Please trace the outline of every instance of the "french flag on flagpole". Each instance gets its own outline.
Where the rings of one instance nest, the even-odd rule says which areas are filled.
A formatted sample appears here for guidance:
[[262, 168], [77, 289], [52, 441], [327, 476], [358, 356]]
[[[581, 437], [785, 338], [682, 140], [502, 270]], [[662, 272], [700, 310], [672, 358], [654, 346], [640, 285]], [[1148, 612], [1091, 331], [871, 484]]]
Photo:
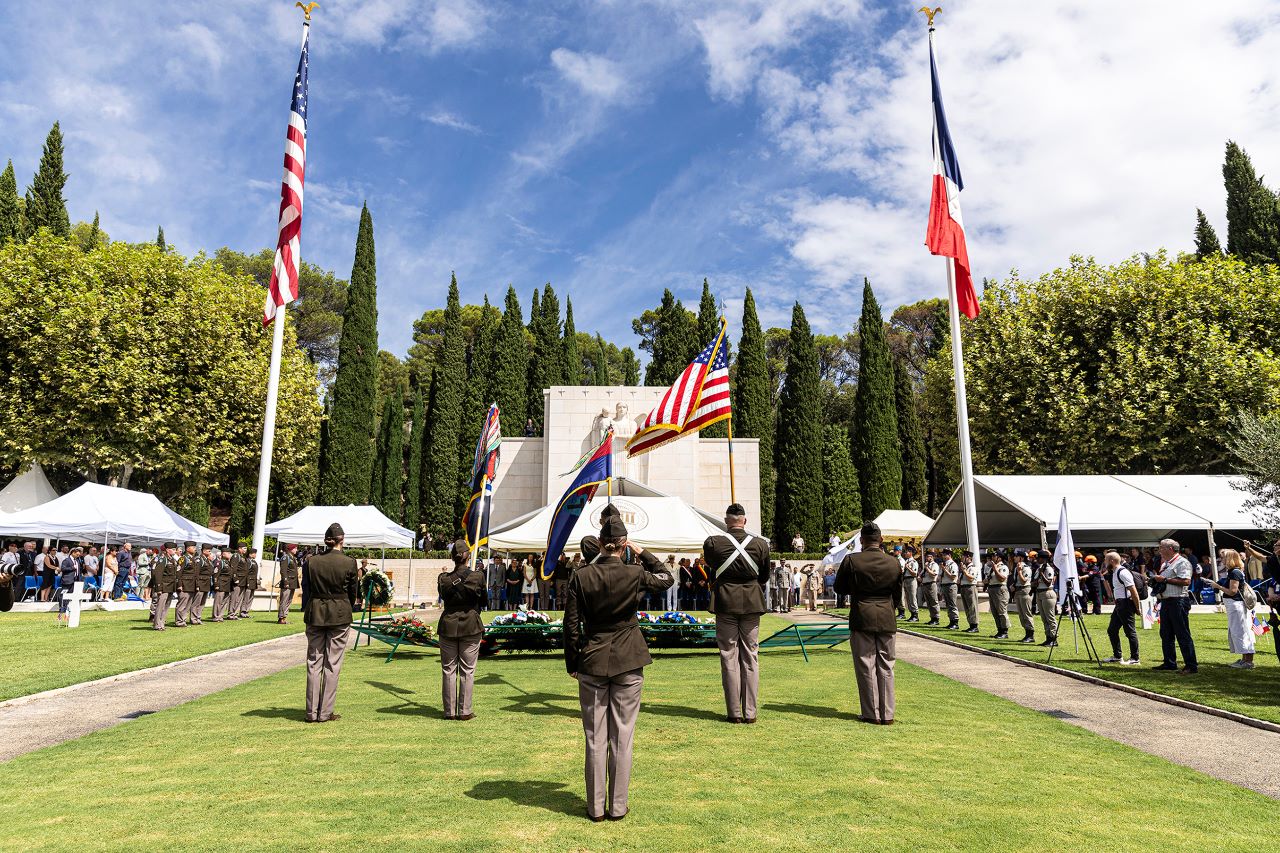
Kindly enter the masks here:
[[964, 316], [972, 319], [978, 315], [979, 307], [970, 267], [959, 199], [959, 195], [964, 185], [944, 110], [931, 30], [929, 43], [932, 90], [934, 173], [926, 244], [932, 254], [954, 259], [955, 269], [957, 307]]

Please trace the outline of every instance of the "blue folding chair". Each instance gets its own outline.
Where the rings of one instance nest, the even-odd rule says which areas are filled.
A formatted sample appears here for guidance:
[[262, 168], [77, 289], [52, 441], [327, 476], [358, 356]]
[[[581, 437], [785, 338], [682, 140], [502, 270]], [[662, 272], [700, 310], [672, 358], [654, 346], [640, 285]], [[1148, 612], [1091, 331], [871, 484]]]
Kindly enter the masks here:
[[34, 599], [38, 594], [41, 582], [40, 576], [25, 576], [24, 581], [24, 589], [21, 601], [26, 601], [29, 595]]

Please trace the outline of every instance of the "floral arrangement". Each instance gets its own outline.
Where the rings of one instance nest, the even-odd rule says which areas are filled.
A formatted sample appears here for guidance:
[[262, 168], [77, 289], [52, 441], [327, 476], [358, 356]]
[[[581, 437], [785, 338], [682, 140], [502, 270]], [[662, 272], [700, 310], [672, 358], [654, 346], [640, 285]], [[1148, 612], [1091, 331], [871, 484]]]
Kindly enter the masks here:
[[637, 618], [640, 623], [670, 625], [714, 625], [714, 618], [701, 620], [688, 613], [677, 611], [668, 611], [661, 614], [653, 614], [641, 611], [637, 613]]
[[391, 636], [397, 636], [407, 641], [420, 643], [427, 642], [435, 642], [437, 638], [435, 627], [422, 621], [418, 616], [406, 614], [395, 618], [389, 623], [382, 627], [382, 633]]
[[366, 572], [361, 583], [362, 590], [366, 596], [367, 604], [373, 607], [384, 607], [390, 604], [394, 590], [394, 586], [391, 580], [384, 572], [377, 568], [372, 568]]
[[525, 605], [521, 605], [518, 610], [508, 614], [499, 615], [492, 620], [490, 626], [516, 626], [527, 625], [558, 626], [562, 625], [562, 620], [553, 620], [546, 614], [533, 610], [529, 610]]

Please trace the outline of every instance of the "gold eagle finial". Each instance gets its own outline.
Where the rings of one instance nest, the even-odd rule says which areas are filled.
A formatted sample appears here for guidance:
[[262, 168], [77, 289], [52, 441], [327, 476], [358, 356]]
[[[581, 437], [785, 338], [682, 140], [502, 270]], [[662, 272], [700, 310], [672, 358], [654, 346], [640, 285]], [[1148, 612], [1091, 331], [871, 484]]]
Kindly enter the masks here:
[[[318, 2], [310, 2], [306, 4], [299, 1], [294, 4], [298, 8], [302, 9], [304, 13], [304, 18], [306, 22], [310, 22], [312, 11], [320, 5]], [[929, 20], [933, 20], [931, 16]]]
[[942, 11], [942, 6], [936, 7], [931, 10], [928, 6], [923, 6], [917, 11], [927, 16], [928, 25], [931, 30], [934, 26], [934, 19], [937, 14]]

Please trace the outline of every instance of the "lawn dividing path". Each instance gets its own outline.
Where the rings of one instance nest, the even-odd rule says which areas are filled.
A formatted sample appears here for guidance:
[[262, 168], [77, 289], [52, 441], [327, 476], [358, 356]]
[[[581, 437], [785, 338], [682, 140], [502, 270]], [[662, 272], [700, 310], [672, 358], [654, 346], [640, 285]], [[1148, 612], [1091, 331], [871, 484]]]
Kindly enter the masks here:
[[0, 701], [237, 647], [298, 632], [303, 629], [301, 612], [292, 613], [288, 625], [278, 625], [275, 612], [253, 612], [248, 619], [212, 623], [206, 608], [203, 625], [177, 629], [170, 624], [166, 632], [153, 631], [146, 610], [113, 611], [84, 611], [79, 628], [67, 629], [58, 625], [54, 613], [4, 613], [0, 617]]
[[[576, 688], [558, 655], [498, 655], [479, 662], [473, 722], [442, 721], [437, 653], [404, 648], [389, 665], [377, 645], [349, 651], [338, 699], [339, 722], [303, 724], [304, 672], [298, 667], [5, 763], [7, 808], [0, 812], [0, 838], [19, 839], [23, 851], [64, 849], [91, 831], [95, 849], [336, 850], [356, 849], [665, 851], [1130, 849], [1255, 849], [1258, 815], [1274, 810], [1275, 802], [909, 665], [898, 667], [898, 724], [889, 728], [856, 722], [852, 665], [847, 647], [813, 653], [808, 665], [797, 651], [763, 653], [760, 723], [750, 726], [724, 724], [717, 657], [713, 652], [662, 652], [648, 670], [637, 734], [630, 817], [620, 823], [592, 824], [583, 817], [582, 738]], [[129, 808], [102, 808], [84, 825], [83, 796], [96, 790]], [[1212, 804], [1204, 808], [1176, 808], [1177, 820], [1156, 820], [1172, 803]]]

